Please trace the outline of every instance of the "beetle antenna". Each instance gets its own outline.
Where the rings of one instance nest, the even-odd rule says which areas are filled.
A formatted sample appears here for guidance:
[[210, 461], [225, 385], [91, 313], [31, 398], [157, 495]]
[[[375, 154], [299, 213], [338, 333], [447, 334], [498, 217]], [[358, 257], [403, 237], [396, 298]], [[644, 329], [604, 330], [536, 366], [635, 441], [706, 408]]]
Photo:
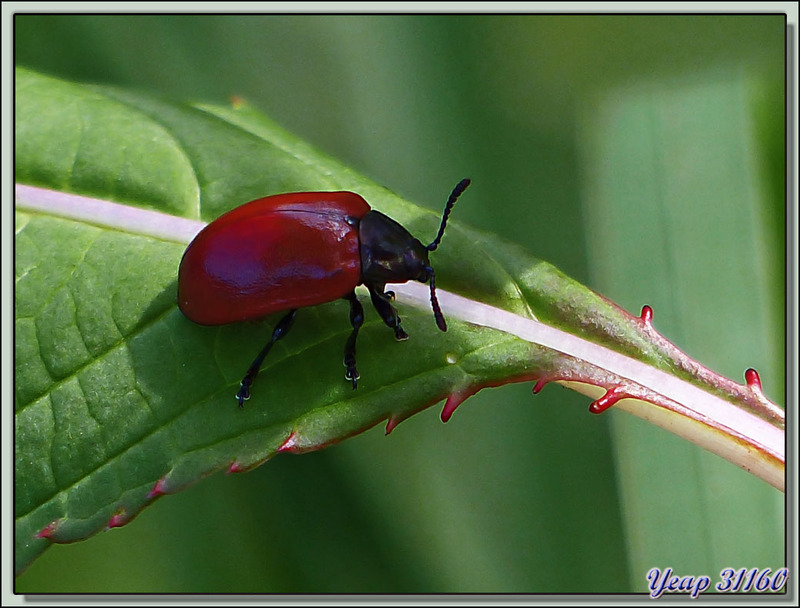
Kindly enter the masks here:
[[439, 329], [445, 333], [447, 330], [447, 325], [440, 307], [435, 291], [435, 275], [433, 270], [430, 266], [425, 268], [430, 277], [430, 288], [431, 298], [430, 296], [431, 305], [436, 323]]
[[[458, 183], [451, 193], [446, 204], [441, 223], [437, 236], [431, 244], [426, 247], [430, 251], [434, 251], [438, 246], [443, 236], [446, 224], [450, 213], [456, 201], [463, 192], [470, 184], [470, 179], [465, 178]], [[432, 292], [432, 301], [435, 299]]]

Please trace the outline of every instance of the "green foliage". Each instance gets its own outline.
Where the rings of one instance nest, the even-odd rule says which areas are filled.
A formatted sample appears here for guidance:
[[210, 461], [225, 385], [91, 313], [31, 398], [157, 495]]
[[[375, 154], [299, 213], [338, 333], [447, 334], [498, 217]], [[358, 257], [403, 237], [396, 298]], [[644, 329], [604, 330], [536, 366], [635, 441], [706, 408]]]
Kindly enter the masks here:
[[[377, 357], [388, 331], [377, 318], [369, 318], [361, 337], [361, 390], [355, 392], [335, 374], [349, 327], [343, 302], [301, 312], [302, 327], [269, 359], [252, 401], [240, 412], [232, 398], [241, 375], [268, 332], [268, 325], [247, 323], [221, 329], [196, 327], [176, 310], [175, 276], [183, 245], [19, 211], [17, 286], [17, 393], [16, 398], [18, 567], [23, 567], [50, 542], [35, 536], [53, 521], [58, 522], [49, 537], [58, 542], [76, 541], [102, 529], [115, 516], [126, 522], [153, 498], [149, 494], [161, 478], [160, 493], [173, 493], [211, 472], [234, 465], [242, 470], [265, 461], [294, 433], [297, 450], [316, 449], [370, 427], [391, 415], [401, 419], [455, 389], [508, 369], [510, 360], [525, 365], [527, 346], [508, 337], [487, 338], [490, 331], [464, 327], [439, 337], [428, 313], [404, 311], [406, 329], [417, 339]], [[24, 110], [18, 117], [18, 181], [136, 203], [141, 206], [214, 217], [259, 193], [316, 189], [338, 181], [311, 152], [305, 163], [272, 136], [276, 129], [260, 124], [268, 138], [256, 137], [204, 111], [121, 92], [92, 90], [17, 70], [17, 102]], [[161, 182], [184, 185], [184, 192], [165, 203]], [[335, 185], [365, 192], [379, 190], [363, 181]], [[194, 179], [185, 179], [187, 166], [193, 168]], [[96, 166], [96, 170], [75, 171], [78, 166]], [[119, 133], [104, 126], [125, 125]]]

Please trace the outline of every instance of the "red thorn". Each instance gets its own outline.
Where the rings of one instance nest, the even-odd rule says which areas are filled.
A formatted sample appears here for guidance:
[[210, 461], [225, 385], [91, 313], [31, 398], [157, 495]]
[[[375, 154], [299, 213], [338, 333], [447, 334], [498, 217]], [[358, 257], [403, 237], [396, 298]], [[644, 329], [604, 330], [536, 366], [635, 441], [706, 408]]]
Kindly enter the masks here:
[[760, 376], [756, 370], [752, 368], [748, 368], [745, 372], [745, 377], [748, 387], [752, 390], [760, 394], [763, 392], [761, 383]]
[[457, 394], [453, 393], [448, 396], [446, 400], [445, 404], [441, 413], [441, 419], [444, 423], [448, 422], [454, 412], [457, 408], [463, 401]]
[[238, 473], [246, 471], [246, 467], [244, 467], [237, 461], [233, 461], [226, 472], [226, 474]]
[[543, 377], [537, 380], [532, 390], [533, 394], [537, 394], [543, 389], [545, 385], [549, 383], [551, 380]]
[[606, 391], [604, 395], [590, 404], [589, 409], [590, 413], [598, 414], [602, 413], [614, 405], [620, 400], [628, 396], [630, 396], [623, 391], [621, 386], [616, 386]]
[[297, 447], [297, 437], [294, 431], [292, 431], [285, 441], [281, 445], [277, 450], [278, 453], [283, 452], [290, 451], [288, 452], [296, 451]]
[[124, 525], [129, 522], [126, 511], [124, 509], [120, 509], [114, 513], [106, 525], [106, 530], [113, 528], [120, 527]]
[[153, 499], [166, 494], [165, 489], [166, 481], [164, 477], [161, 477], [156, 483], [151, 491], [147, 495], [147, 499]]
[[385, 432], [385, 436], [391, 433], [401, 421], [400, 419], [393, 417], [395, 416], [390, 416], [387, 420]]
[[647, 326], [652, 326], [653, 313], [653, 309], [648, 305], [644, 305], [641, 311], [640, 318]]
[[447, 398], [441, 414], [441, 418], [442, 422], [448, 422], [454, 412], [465, 400], [479, 391], [483, 387], [478, 386], [474, 387], [471, 387], [466, 390], [461, 392], [451, 393]]
[[239, 109], [245, 105], [246, 105], [246, 101], [242, 97], [237, 95], [232, 95], [230, 99], [231, 104], [234, 109]]
[[57, 529], [59, 525], [60, 520], [54, 520], [46, 526], [35, 535], [36, 539], [37, 538], [51, 539], [53, 535]]

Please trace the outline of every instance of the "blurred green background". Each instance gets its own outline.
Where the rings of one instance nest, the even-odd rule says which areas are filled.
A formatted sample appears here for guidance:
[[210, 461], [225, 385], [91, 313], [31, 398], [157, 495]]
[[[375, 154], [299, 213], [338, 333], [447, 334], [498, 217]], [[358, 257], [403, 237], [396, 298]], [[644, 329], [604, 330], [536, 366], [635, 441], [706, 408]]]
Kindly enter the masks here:
[[[389, 188], [437, 211], [455, 182], [468, 175], [474, 182], [454, 218], [514, 240], [634, 313], [646, 302], [655, 308], [655, 327], [705, 365], [739, 381], [747, 366], [759, 369], [768, 397], [784, 404], [785, 192], [784, 15], [698, 16], [401, 15], [81, 16], [16, 15], [14, 19], [16, 64], [65, 78], [143, 89], [174, 98], [226, 104], [233, 95], [245, 98], [289, 129]], [[16, 580], [16, 592], [393, 593], [456, 592], [579, 593], [644, 591], [650, 567], [673, 568], [675, 573], [716, 576], [722, 568], [784, 566], [784, 495], [744, 471], [619, 411], [591, 417], [586, 398], [552, 385], [533, 398], [528, 384], [484, 391], [467, 402], [447, 425], [440, 424], [438, 405], [408, 420], [386, 438], [381, 427], [319, 453], [278, 457], [248, 475], [215, 475], [182, 493], [161, 499], [130, 524], [74, 545], [52, 547]]]

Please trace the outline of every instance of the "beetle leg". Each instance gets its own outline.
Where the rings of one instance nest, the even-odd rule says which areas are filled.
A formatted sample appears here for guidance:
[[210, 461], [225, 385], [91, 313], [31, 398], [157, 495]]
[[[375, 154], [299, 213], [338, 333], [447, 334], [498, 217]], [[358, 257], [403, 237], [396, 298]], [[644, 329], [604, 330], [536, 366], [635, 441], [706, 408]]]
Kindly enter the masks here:
[[270, 340], [264, 347], [247, 370], [245, 375], [241, 382], [241, 386], [236, 395], [240, 408], [244, 401], [250, 399], [250, 388], [255, 379], [264, 360], [274, 343], [284, 337], [291, 327], [294, 321], [298, 309], [294, 309], [289, 311], [278, 323], [274, 329]]
[[369, 290], [372, 302], [385, 324], [395, 330], [395, 336], [398, 341], [406, 340], [409, 336], [402, 328], [400, 324], [401, 320], [395, 308], [390, 304], [390, 300], [394, 294], [391, 292], [384, 293], [383, 290], [384, 285], [366, 285]]
[[357, 381], [360, 377], [356, 367], [356, 341], [358, 333], [364, 321], [364, 312], [363, 308], [354, 291], [344, 297], [350, 302], [350, 320], [353, 330], [346, 343], [344, 353], [344, 364], [347, 369], [345, 378], [352, 381], [353, 389], [357, 389]]

